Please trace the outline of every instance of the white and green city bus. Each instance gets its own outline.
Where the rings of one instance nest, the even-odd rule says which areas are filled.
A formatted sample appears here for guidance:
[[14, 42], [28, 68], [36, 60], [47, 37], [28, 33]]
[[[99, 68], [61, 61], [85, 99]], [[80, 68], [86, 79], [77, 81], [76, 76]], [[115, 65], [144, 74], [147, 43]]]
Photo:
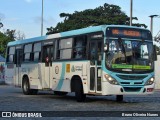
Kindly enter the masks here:
[[153, 93], [155, 83], [154, 80], [154, 61], [156, 60], [156, 56], [155, 47], [154, 48], [151, 32], [148, 30], [136, 27], [113, 25], [102, 25], [100, 26], [90, 27], [81, 29], [58, 33], [29, 39], [21, 40], [16, 41], [8, 43], [7, 53], [6, 68], [6, 73], [5, 78], [6, 82], [11, 80], [15, 86], [22, 87], [23, 93], [26, 95], [33, 94], [37, 94], [38, 90], [53, 90], [55, 94], [60, 95], [64, 95], [70, 92], [75, 92], [76, 100], [79, 101], [84, 101], [87, 95], [116, 95], [116, 101], [123, 101], [123, 95], [131, 94], [149, 94]]

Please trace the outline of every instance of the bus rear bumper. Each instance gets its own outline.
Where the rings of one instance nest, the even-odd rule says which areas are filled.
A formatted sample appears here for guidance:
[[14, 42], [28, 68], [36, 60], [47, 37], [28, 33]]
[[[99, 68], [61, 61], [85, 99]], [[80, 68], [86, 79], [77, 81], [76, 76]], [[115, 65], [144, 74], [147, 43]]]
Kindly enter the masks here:
[[102, 95], [133, 95], [133, 94], [137, 95], [135, 94], [139, 95], [148, 94], [152, 94], [154, 91], [154, 84], [145, 86], [125, 86], [115, 85], [111, 85], [111, 84], [107, 82], [103, 82], [102, 89]]

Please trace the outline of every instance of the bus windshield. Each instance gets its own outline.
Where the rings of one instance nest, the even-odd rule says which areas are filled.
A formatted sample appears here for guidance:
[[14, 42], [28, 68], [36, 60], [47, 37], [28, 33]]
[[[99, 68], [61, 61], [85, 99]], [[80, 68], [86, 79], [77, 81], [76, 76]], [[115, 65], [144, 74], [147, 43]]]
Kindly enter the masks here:
[[106, 67], [111, 70], [121, 71], [128, 72], [138, 72], [136, 73], [142, 72], [146, 72], [151, 71], [155, 68], [154, 67], [153, 61], [154, 63], [153, 56], [153, 43], [150, 41], [141, 40], [123, 39], [118, 39], [120, 38], [114, 39], [113, 38], [108, 40], [109, 49], [106, 53]]

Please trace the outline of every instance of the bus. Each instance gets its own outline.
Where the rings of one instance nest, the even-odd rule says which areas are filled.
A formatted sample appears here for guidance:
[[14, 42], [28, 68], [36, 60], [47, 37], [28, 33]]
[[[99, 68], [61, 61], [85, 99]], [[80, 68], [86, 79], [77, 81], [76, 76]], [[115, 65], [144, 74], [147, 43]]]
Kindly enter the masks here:
[[156, 61], [156, 50], [153, 44], [152, 36], [150, 31], [146, 29], [131, 26], [115, 25], [101, 25], [74, 30], [28, 39], [9, 42], [7, 48], [6, 70], [5, 81], [12, 82], [15, 86], [20, 87], [25, 95], [37, 94], [38, 90], [51, 90], [57, 95], [65, 95], [70, 92], [75, 92], [75, 97], [78, 102], [82, 102], [86, 100], [86, 95], [98, 95], [102, 96], [111, 95], [115, 95], [117, 101], [123, 101], [123, 95], [129, 95], [152, 94], [154, 91], [155, 82], [154, 73], [154, 61]]

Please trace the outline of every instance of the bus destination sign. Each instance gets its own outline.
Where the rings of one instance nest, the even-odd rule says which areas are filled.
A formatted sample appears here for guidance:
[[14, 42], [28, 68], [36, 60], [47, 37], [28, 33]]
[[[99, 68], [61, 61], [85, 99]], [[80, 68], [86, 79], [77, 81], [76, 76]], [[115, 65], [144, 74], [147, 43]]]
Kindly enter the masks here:
[[141, 37], [141, 35], [140, 31], [132, 30], [118, 29], [112, 29], [112, 34], [115, 35], [129, 36], [132, 37]]
[[152, 36], [150, 31], [146, 29], [132, 28], [118, 27], [108, 27], [106, 31], [107, 36], [110, 37], [115, 37], [128, 38], [141, 39], [148, 40], [152, 40]]

